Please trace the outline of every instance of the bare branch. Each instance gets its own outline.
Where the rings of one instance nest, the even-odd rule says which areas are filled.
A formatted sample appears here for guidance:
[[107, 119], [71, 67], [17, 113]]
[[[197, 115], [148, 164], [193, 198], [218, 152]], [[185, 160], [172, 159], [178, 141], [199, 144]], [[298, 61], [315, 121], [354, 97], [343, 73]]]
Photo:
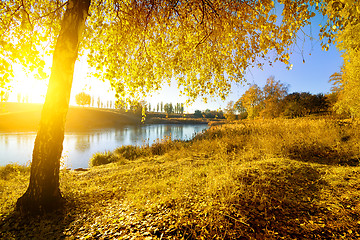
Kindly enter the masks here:
[[49, 16], [50, 15], [55, 13], [68, 4], [68, 1], [67, 1], [61, 5], [53, 11], [50, 12], [44, 15], [40, 16], [34, 20], [38, 20]]
[[208, 39], [213, 32], [212, 30], [200, 40], [194, 48], [195, 49], [201, 44], [205, 42], [206, 40], [207, 39]]

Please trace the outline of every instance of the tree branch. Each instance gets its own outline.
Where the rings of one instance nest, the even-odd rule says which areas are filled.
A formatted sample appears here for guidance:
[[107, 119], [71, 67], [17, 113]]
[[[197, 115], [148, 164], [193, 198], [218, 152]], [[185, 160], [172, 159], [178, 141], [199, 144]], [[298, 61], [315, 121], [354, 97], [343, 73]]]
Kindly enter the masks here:
[[68, 1], [67, 1], [61, 5], [53, 11], [50, 12], [44, 15], [40, 16], [34, 20], [38, 20], [42, 18], [47, 17], [52, 14], [53, 14], [68, 4]]
[[206, 41], [207, 38], [208, 40], [209, 36], [213, 33], [212, 29], [208, 34], [203, 37], [197, 44], [194, 49], [196, 49], [198, 46]]

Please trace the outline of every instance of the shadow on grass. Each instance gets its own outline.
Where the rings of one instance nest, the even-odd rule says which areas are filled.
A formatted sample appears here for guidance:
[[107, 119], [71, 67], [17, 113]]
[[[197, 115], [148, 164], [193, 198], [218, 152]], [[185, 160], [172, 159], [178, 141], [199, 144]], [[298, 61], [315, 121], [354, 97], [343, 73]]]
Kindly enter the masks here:
[[72, 202], [68, 202], [64, 209], [57, 211], [53, 213], [40, 216], [21, 216], [18, 212], [14, 211], [6, 217], [0, 223], [0, 239], [64, 239], [70, 236], [67, 236], [67, 230], [70, 226], [74, 220], [77, 211]]
[[359, 166], [359, 158], [354, 154], [350, 152], [338, 151], [331, 148], [327, 146], [317, 145], [295, 145], [289, 146], [286, 152], [289, 158], [300, 161], [316, 163], [330, 165], [353, 166]]
[[[255, 196], [246, 198], [239, 196], [239, 202], [232, 203], [234, 218], [239, 212], [247, 216], [248, 232], [248, 236], [261, 239], [274, 236], [295, 239], [320, 239], [333, 238], [336, 234], [337, 229], [334, 229], [325, 223], [332, 221], [335, 216], [321, 203], [320, 190], [327, 187], [327, 183], [322, 179], [322, 175], [319, 170], [308, 165], [302, 165], [290, 166], [283, 170], [276, 169], [276, 165], [266, 166], [266, 173], [260, 173], [255, 169], [250, 171], [248, 175], [239, 180], [248, 188], [253, 190]], [[237, 223], [238, 222], [228, 219], [236, 229]]]

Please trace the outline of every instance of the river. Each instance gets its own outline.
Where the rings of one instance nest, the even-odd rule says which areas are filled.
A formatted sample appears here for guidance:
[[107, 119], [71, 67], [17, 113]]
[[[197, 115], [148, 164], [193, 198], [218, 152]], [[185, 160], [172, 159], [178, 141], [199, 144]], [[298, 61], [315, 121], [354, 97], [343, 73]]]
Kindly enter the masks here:
[[[158, 139], [162, 139], [167, 136], [171, 136], [171, 139], [186, 140], [191, 139], [196, 134], [208, 128], [208, 125], [190, 125], [168, 124], [156, 124], [152, 125], [132, 126], [127, 126], [120, 128], [114, 128], [77, 132], [66, 132], [63, 147], [64, 147], [62, 157], [65, 167], [74, 169], [77, 168], [88, 168], [89, 161], [93, 154], [98, 152], [111, 151], [123, 145], [136, 145], [140, 146], [146, 144], [151, 144]], [[10, 163], [17, 163], [23, 165], [28, 165], [31, 160], [32, 153], [36, 132], [0, 132], [0, 167]]]

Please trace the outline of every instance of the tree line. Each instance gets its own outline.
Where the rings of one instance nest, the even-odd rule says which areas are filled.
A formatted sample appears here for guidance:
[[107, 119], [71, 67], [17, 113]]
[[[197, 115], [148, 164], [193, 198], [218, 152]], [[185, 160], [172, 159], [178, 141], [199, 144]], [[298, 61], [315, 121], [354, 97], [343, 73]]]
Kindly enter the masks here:
[[180, 114], [184, 114], [184, 103], [179, 103], [174, 104], [172, 103], [165, 103], [161, 102], [156, 104], [157, 105], [153, 107], [150, 102], [149, 104], [145, 101], [134, 101], [130, 103], [119, 101], [111, 101], [113, 100], [102, 101], [100, 97], [95, 98], [95, 97], [88, 94], [84, 92], [79, 92], [75, 97], [76, 104], [80, 106], [89, 106], [101, 108], [114, 108], [121, 109], [126, 111], [130, 110], [136, 112], [143, 112], [141, 111], [150, 112], [173, 114], [171, 113]]
[[107, 100], [105, 101], [101, 99], [101, 97], [97, 96], [99, 97], [91, 96], [91, 95], [84, 92], [81, 92], [75, 95], [75, 100], [76, 104], [80, 106], [84, 106], [102, 108], [116, 108], [115, 101], [111, 100]]
[[227, 118], [232, 118], [236, 111], [239, 115], [239, 118], [249, 118], [247, 119], [264, 118], [289, 117], [291, 118], [301, 117], [313, 114], [319, 114], [331, 111], [332, 102], [330, 96], [321, 93], [317, 94], [313, 94], [306, 92], [295, 92], [288, 94], [288, 88], [286, 84], [276, 81], [274, 76], [270, 76], [267, 80], [265, 86], [262, 88], [255, 84], [251, 85], [249, 89], [234, 103], [233, 101], [229, 102], [225, 111]]
[[[156, 104], [156, 109], [155, 106], [152, 110], [153, 112], [162, 113], [173, 114], [171, 113], [179, 114], [183, 114], [184, 112], [184, 104], [182, 103], [175, 103], [177, 104], [169, 103], [165, 103], [161, 102]], [[151, 106], [149, 103], [149, 111], [151, 111]]]

